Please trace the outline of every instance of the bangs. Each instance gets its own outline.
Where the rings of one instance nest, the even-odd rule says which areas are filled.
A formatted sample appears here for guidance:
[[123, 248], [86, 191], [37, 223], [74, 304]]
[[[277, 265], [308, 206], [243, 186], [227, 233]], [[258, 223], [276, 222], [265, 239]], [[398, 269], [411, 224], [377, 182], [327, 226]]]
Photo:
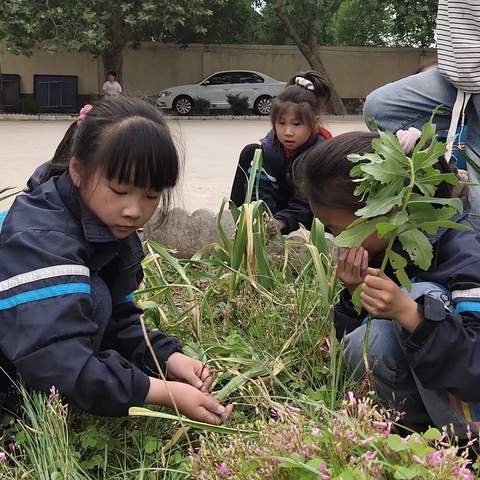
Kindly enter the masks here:
[[130, 184], [143, 189], [153, 190], [158, 192], [172, 188], [176, 185], [180, 174], [178, 153], [167, 126], [161, 126], [150, 120], [140, 117], [131, 117], [105, 130], [99, 139], [100, 143], [95, 161], [96, 166], [103, 170], [107, 179], [116, 181], [121, 184]]
[[294, 115], [303, 124], [308, 126], [313, 129], [316, 123], [314, 114], [312, 111], [311, 107], [308, 102], [296, 103], [287, 101], [283, 101], [276, 98], [273, 102], [271, 112], [271, 119], [273, 127], [286, 112], [289, 112]]

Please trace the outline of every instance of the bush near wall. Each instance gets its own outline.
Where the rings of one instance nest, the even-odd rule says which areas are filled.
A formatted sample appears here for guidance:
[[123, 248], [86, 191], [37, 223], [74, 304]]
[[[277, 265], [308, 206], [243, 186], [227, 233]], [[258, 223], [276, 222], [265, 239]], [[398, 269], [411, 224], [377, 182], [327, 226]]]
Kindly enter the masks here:
[[230, 106], [231, 113], [234, 115], [243, 115], [251, 113], [249, 106], [248, 97], [240, 94], [227, 94], [227, 100]]

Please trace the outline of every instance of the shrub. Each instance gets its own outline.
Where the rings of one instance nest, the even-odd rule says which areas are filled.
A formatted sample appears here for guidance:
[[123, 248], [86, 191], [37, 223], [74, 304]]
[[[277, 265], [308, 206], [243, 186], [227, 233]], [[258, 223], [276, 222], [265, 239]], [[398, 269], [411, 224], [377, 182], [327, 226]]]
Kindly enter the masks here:
[[230, 105], [231, 111], [233, 115], [243, 115], [248, 114], [250, 110], [249, 108], [248, 97], [244, 96], [240, 94], [232, 95], [234, 94], [227, 94], [227, 100]]
[[192, 113], [199, 115], [203, 115], [208, 114], [210, 110], [212, 107], [210, 100], [203, 98], [199, 97], [195, 97], [194, 100]]
[[26, 114], [38, 114], [40, 110], [40, 106], [38, 100], [33, 97], [34, 96], [28, 96], [30, 97], [26, 97], [22, 98], [21, 103], [21, 113]]

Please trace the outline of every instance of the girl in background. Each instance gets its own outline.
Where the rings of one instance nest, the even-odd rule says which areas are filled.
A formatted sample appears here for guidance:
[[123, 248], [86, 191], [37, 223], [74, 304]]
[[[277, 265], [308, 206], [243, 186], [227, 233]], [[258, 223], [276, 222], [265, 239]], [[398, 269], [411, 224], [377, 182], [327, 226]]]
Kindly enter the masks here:
[[262, 148], [262, 168], [259, 181], [259, 198], [267, 204], [275, 218], [276, 222], [268, 231], [268, 235], [275, 235], [278, 228], [284, 235], [298, 229], [301, 222], [308, 230], [312, 224], [313, 215], [307, 203], [296, 195], [292, 179], [293, 171], [299, 157], [309, 149], [331, 137], [330, 132], [321, 126], [320, 116], [324, 112], [331, 95], [330, 86], [325, 77], [316, 71], [307, 71], [298, 74], [290, 79], [285, 89], [273, 100], [270, 116], [273, 129], [261, 140], [261, 144], [248, 144], [241, 153], [231, 194], [231, 198], [237, 206], [243, 204], [245, 197], [245, 186], [254, 152], [257, 148]]

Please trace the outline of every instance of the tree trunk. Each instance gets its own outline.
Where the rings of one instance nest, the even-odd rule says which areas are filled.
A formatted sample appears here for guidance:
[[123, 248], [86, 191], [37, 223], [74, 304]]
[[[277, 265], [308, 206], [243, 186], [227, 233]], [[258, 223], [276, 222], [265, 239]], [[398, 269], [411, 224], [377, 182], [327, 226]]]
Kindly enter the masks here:
[[108, 71], [116, 71], [116, 79], [121, 85], [123, 78], [123, 51], [124, 47], [117, 45], [108, 45], [102, 54], [103, 67], [104, 71], [104, 77], [106, 78]]
[[308, 63], [310, 64], [311, 68], [318, 71], [324, 75], [330, 83], [331, 91], [330, 105], [332, 110], [332, 113], [336, 115], [347, 115], [347, 111], [343, 102], [340, 96], [335, 88], [334, 84], [326, 71], [317, 51], [315, 54], [311, 56], [311, 60], [307, 59]]
[[288, 15], [281, 4], [275, 6], [275, 13], [285, 26], [288, 34], [293, 40], [302, 54], [309, 64], [311, 68], [320, 72], [328, 79], [331, 89], [331, 95], [330, 104], [333, 114], [338, 115], [346, 115], [347, 112], [342, 100], [328, 74], [321, 59], [319, 49], [317, 43], [317, 32], [315, 24], [315, 9], [312, 10], [310, 3], [305, 5], [307, 18], [305, 21], [305, 27], [308, 33], [308, 44], [303, 41], [292, 23]]
[[104, 72], [104, 78], [106, 78], [108, 71], [116, 71], [116, 79], [121, 85], [123, 80], [123, 53], [129, 42], [131, 33], [130, 29], [121, 16], [110, 18], [107, 23], [106, 26], [107, 35], [110, 40], [110, 42], [102, 53], [102, 57]]
[[0, 113], [4, 113], [4, 94], [3, 81], [1, 63], [1, 59], [0, 62]]

